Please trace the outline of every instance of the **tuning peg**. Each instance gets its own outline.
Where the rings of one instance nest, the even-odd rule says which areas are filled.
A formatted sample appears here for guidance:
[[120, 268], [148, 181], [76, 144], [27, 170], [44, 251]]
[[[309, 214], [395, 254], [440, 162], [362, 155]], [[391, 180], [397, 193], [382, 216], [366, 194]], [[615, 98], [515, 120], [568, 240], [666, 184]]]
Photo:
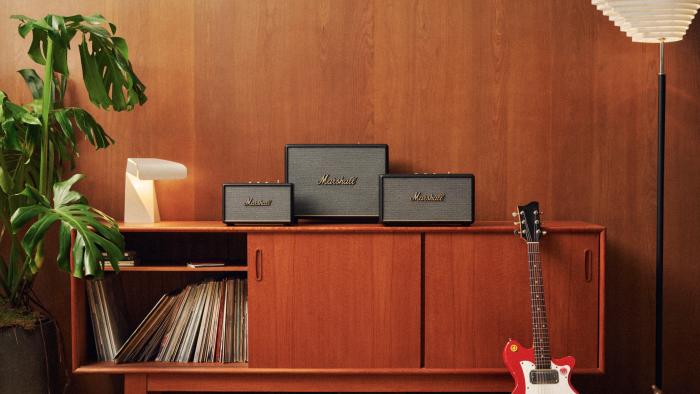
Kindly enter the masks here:
[[519, 216], [518, 215], [518, 213], [516, 212], [512, 212], [512, 216], [515, 217]]
[[512, 223], [515, 225], [520, 225], [520, 222], [516, 222], [518, 221]]
[[538, 210], [534, 210], [533, 213], [535, 215], [536, 215], [540, 212]]
[[542, 234], [542, 230], [539, 229], [537, 230], [536, 231], [537, 234]]
[[547, 235], [547, 231], [542, 231], [542, 235]]
[[515, 236], [518, 236], [520, 233], [520, 231], [518, 230], [514, 230], [513, 232]]
[[540, 224], [540, 221], [539, 220], [535, 220], [534, 224], [535, 223], [536, 224]]

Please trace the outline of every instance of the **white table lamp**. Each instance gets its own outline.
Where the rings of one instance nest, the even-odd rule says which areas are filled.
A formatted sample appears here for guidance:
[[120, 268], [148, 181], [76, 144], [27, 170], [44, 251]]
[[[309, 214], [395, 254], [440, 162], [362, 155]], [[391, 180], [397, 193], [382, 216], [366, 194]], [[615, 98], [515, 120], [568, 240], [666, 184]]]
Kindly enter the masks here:
[[153, 158], [128, 158], [127, 162], [125, 178], [125, 200], [124, 223], [152, 223], [160, 221], [160, 218], [154, 184], [154, 180], [177, 179], [184, 179], [187, 175], [187, 168], [182, 164], [171, 161]]

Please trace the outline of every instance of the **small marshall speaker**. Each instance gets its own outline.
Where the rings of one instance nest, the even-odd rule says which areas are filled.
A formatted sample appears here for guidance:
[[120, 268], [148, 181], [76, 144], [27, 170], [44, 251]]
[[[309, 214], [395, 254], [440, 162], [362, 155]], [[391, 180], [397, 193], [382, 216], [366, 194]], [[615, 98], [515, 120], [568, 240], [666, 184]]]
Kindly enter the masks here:
[[329, 219], [338, 218], [374, 221], [378, 220], [379, 176], [387, 172], [388, 160], [388, 144], [348, 144], [346, 145], [286, 145], [285, 164], [286, 182], [294, 184], [294, 203], [296, 216], [302, 218], [324, 218]]
[[380, 176], [380, 208], [381, 222], [386, 224], [409, 225], [468, 225], [474, 222], [474, 176], [470, 174], [431, 174], [395, 175]]
[[294, 222], [293, 201], [293, 185], [289, 184], [269, 183], [239, 183], [237, 184], [224, 184], [222, 193], [223, 209], [223, 222], [228, 225], [235, 224], [290, 224]]

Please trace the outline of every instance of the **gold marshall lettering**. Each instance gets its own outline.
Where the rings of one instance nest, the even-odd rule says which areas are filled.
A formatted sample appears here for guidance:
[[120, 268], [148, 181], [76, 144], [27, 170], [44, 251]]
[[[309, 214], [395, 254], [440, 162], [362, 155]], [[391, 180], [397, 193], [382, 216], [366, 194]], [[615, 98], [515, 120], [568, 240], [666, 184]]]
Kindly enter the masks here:
[[272, 200], [255, 200], [251, 197], [250, 197], [244, 202], [243, 206], [271, 206], [272, 202]]
[[446, 194], [444, 193], [428, 194], [424, 194], [420, 192], [416, 192], [410, 197], [411, 201], [418, 202], [426, 201], [427, 202], [441, 202], [445, 200]]
[[318, 180], [318, 185], [348, 185], [352, 186], [357, 184], [358, 177], [353, 177], [347, 178], [343, 177], [337, 178], [330, 177], [330, 174], [325, 174]]

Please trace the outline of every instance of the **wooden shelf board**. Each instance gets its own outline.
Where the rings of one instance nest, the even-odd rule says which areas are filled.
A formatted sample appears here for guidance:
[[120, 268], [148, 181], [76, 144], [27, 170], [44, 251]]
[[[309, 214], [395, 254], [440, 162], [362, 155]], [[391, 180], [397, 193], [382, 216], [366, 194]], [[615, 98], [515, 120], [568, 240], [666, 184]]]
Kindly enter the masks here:
[[[120, 229], [123, 233], [170, 232], [202, 232], [219, 233], [223, 232], [238, 233], [258, 232], [277, 233], [283, 232], [316, 233], [341, 232], [372, 233], [387, 233], [406, 232], [410, 233], [429, 232], [478, 233], [511, 233], [514, 228], [512, 222], [503, 222], [485, 221], [477, 222], [470, 226], [386, 226], [379, 224], [349, 224], [327, 223], [312, 223], [304, 222], [289, 226], [229, 226], [217, 221], [164, 221], [151, 224], [119, 224]], [[551, 232], [588, 232], [595, 233], [604, 230], [603, 226], [577, 221], [545, 221], [542, 228]]]
[[[220, 374], [257, 374], [280, 375], [424, 375], [502, 375], [509, 374], [505, 368], [463, 368], [459, 369], [435, 368], [250, 368], [247, 363], [177, 363], [147, 362], [131, 363], [98, 362], [78, 367], [74, 372], [81, 374], [128, 374], [132, 373], [145, 374], [165, 373]], [[603, 373], [598, 369], [576, 369], [573, 373], [589, 375]]]
[[161, 372], [176, 373], [182, 372], [199, 373], [205, 373], [214, 370], [227, 373], [249, 367], [247, 363], [197, 363], [153, 362], [120, 363], [104, 361], [102, 362], [97, 362], [81, 366], [74, 371], [75, 373], [90, 374], [114, 374], [137, 373], [157, 373]]
[[[173, 265], [165, 266], [167, 265], [151, 266], [138, 265], [131, 267], [120, 267], [120, 272], [247, 272], [247, 266], [241, 266], [235, 265], [212, 267], [206, 267], [194, 268], [183, 265]], [[111, 265], [106, 264], [104, 267], [104, 271], [114, 271]]]

